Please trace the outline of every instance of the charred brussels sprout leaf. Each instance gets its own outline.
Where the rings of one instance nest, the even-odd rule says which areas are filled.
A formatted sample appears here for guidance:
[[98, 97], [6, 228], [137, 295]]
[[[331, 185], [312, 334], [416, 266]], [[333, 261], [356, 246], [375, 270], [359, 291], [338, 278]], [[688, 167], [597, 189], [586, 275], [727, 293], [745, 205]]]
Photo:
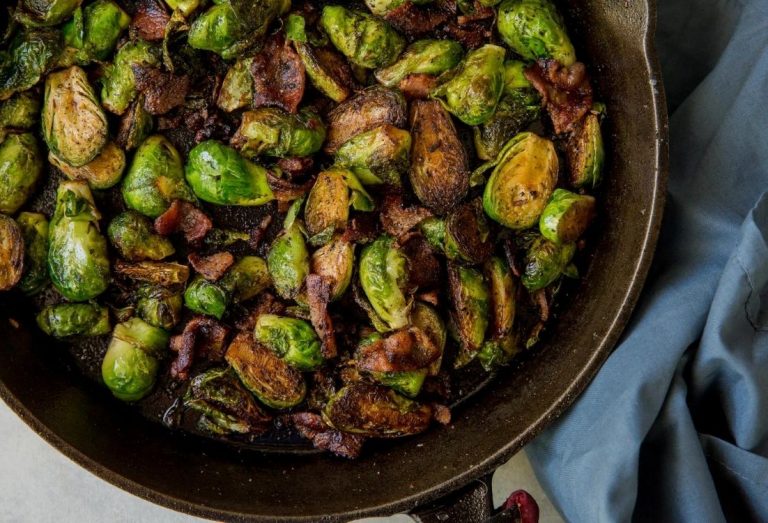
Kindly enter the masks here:
[[325, 136], [325, 126], [321, 118], [311, 110], [305, 109], [294, 115], [277, 108], [263, 107], [252, 111], [248, 111], [243, 114], [240, 127], [231, 142], [247, 157], [255, 157], [261, 155], [277, 157], [303, 157], [312, 155], [321, 149]]
[[225, 435], [230, 434], [244, 434], [257, 435], [266, 431], [269, 425], [270, 417], [256, 402], [250, 392], [245, 389], [231, 369], [225, 368], [214, 368], [194, 377], [191, 381], [188, 389], [184, 396], [184, 406], [202, 414], [198, 426], [215, 434]]
[[462, 366], [474, 358], [483, 343], [489, 322], [489, 291], [482, 274], [474, 269], [449, 264], [448, 271], [449, 290], [452, 303], [451, 318], [461, 345], [461, 350], [455, 363], [456, 368]]
[[36, 138], [30, 133], [8, 135], [0, 144], [0, 212], [13, 215], [28, 199], [32, 194], [43, 171], [43, 165], [42, 154]]
[[101, 151], [108, 142], [108, 125], [106, 116], [100, 105], [84, 71], [76, 65], [67, 69], [50, 74], [46, 79], [45, 94], [42, 116], [43, 136], [51, 152], [60, 159], [74, 167], [79, 167], [91, 162]]
[[395, 63], [386, 68], [377, 70], [375, 76], [380, 83], [388, 87], [395, 87], [407, 76], [411, 74], [421, 74], [438, 75], [452, 69], [459, 64], [464, 53], [462, 46], [457, 42], [450, 40], [420, 40], [410, 45]]
[[605, 157], [603, 141], [598, 115], [590, 113], [585, 116], [581, 123], [569, 139], [566, 150], [569, 166], [571, 183], [575, 188], [596, 188], [602, 180], [602, 173]]
[[396, 246], [394, 238], [387, 236], [382, 236], [371, 244], [365, 247], [361, 254], [359, 270], [360, 283], [367, 298], [376, 313], [385, 324], [392, 330], [402, 328], [408, 325], [412, 301], [405, 293], [405, 287], [408, 281], [408, 274], [407, 259]]
[[109, 283], [110, 268], [106, 240], [99, 230], [98, 222], [100, 217], [87, 184], [83, 182], [66, 181], [60, 183], [57, 193], [55, 212], [50, 223], [48, 263], [49, 274], [54, 285], [65, 298], [72, 301], [84, 301], [94, 298], [106, 290]]
[[586, 230], [594, 217], [596, 202], [592, 196], [575, 194], [563, 189], [556, 189], [544, 210], [539, 221], [539, 228], [544, 237], [557, 244], [575, 242]]
[[445, 222], [444, 250], [446, 255], [449, 259], [462, 261], [472, 264], [481, 263], [490, 256], [493, 247], [487, 222], [483, 213], [479, 199], [463, 204], [449, 214]]
[[396, 60], [405, 46], [405, 41], [387, 22], [362, 12], [350, 10], [340, 6], [324, 6], [320, 20], [320, 24], [335, 47], [353, 63], [361, 67], [371, 69], [387, 66]]
[[348, 288], [351, 281], [354, 270], [354, 244], [341, 238], [336, 238], [314, 252], [311, 261], [311, 269], [313, 274], [317, 274], [330, 280], [332, 283], [331, 300], [336, 300], [340, 298]]
[[159, 286], [143, 285], [138, 289], [138, 298], [136, 309], [139, 316], [150, 325], [167, 330], [171, 330], [181, 319], [183, 300], [181, 293], [173, 289]]
[[234, 264], [220, 281], [220, 285], [228, 291], [232, 296], [235, 303], [244, 302], [256, 296], [271, 285], [271, 280], [268, 269], [267, 264], [263, 259], [256, 256], [245, 256]]
[[113, 142], [108, 142], [97, 156], [85, 165], [78, 167], [73, 167], [66, 162], [53, 155], [53, 153], [49, 154], [49, 161], [70, 179], [87, 181], [92, 189], [107, 189], [117, 184], [120, 180], [126, 165], [125, 153]]
[[530, 291], [534, 291], [545, 288], [557, 280], [569, 265], [575, 252], [575, 244], [558, 245], [538, 235], [527, 250], [524, 260], [524, 271], [521, 277], [522, 284]]
[[510, 93], [505, 94], [500, 101], [493, 116], [483, 124], [473, 128], [475, 147], [479, 158], [483, 160], [493, 160], [498, 156], [506, 142], [539, 118], [541, 111], [541, 101], [539, 96], [533, 89], [518, 89]]
[[370, 185], [384, 184], [401, 185], [401, 175], [407, 171], [409, 166], [409, 154], [411, 147], [411, 136], [409, 132], [389, 125], [383, 125], [354, 137], [342, 145], [335, 154], [336, 165], [350, 169], [363, 184]]
[[49, 226], [47, 218], [43, 214], [23, 212], [17, 217], [17, 223], [20, 229], [24, 242], [24, 273], [18, 288], [28, 295], [33, 295], [41, 291], [49, 282], [47, 265]]
[[433, 217], [424, 220], [419, 224], [419, 228], [429, 244], [439, 252], [444, 252], [445, 246], [446, 225], [444, 219]]
[[331, 397], [322, 413], [325, 421], [338, 430], [375, 437], [397, 437], [417, 434], [427, 429], [432, 418], [432, 410], [429, 406], [418, 403], [401, 396], [388, 388], [364, 383], [354, 383], [344, 387]]
[[217, 100], [217, 105], [224, 111], [231, 112], [249, 106], [253, 100], [253, 78], [251, 75], [250, 68], [253, 58], [242, 58], [237, 60], [227, 72], [222, 83], [220, 91]]
[[135, 149], [141, 145], [148, 136], [152, 133], [154, 122], [151, 114], [146, 111], [143, 104], [143, 98], [141, 95], [130, 107], [127, 112], [123, 115], [116, 140], [117, 143], [128, 151]]
[[28, 131], [33, 129], [39, 121], [41, 103], [37, 95], [30, 91], [26, 91], [17, 94], [5, 101], [0, 103], [0, 142], [2, 142], [8, 134], [17, 131]]
[[22, 276], [25, 250], [24, 240], [20, 228], [14, 220], [7, 216], [0, 214], [0, 291], [10, 289], [18, 283]]
[[196, 198], [184, 180], [184, 172], [180, 155], [171, 143], [161, 135], [155, 135], [146, 139], [137, 150], [130, 167], [123, 181], [122, 188], [123, 197], [127, 206], [151, 218], [156, 218], [168, 209], [174, 199], [196, 202]]
[[79, 7], [83, 0], [21, 0], [18, 11], [15, 14], [16, 19], [25, 25], [34, 27], [37, 26], [54, 26], [64, 21], [72, 15], [75, 10]]
[[135, 42], [128, 42], [119, 49], [115, 56], [113, 63], [106, 67], [102, 78], [101, 101], [105, 108], [115, 114], [122, 115], [136, 97], [137, 93], [133, 65], [154, 66], [160, 66], [159, 50], [143, 40], [139, 40]]
[[76, 11], [74, 16], [62, 29], [66, 46], [76, 49], [75, 60], [79, 63], [87, 63], [93, 60], [103, 61], [107, 59], [112, 53], [122, 32], [127, 29], [131, 19], [114, 0], [96, 0], [81, 10]]
[[255, 342], [250, 334], [241, 333], [233, 340], [228, 349], [225, 358], [235, 371], [243, 384], [263, 403], [271, 408], [282, 409], [290, 408], [299, 404], [303, 400], [306, 393], [306, 384], [302, 375], [299, 371], [291, 367], [273, 352], [265, 347]]
[[515, 52], [527, 60], [535, 60], [541, 58], [553, 58], [565, 66], [571, 66], [576, 60], [575, 51], [565, 29], [562, 18], [553, 3], [549, 0], [504, 0], [498, 11], [498, 31], [505, 43]]
[[299, 319], [268, 314], [263, 314], [258, 317], [254, 331], [254, 339], [271, 350], [291, 366], [302, 371], [311, 371], [316, 370], [323, 365], [324, 361], [322, 354], [320, 341], [313, 327], [307, 322]]
[[514, 322], [516, 309], [515, 294], [515, 285], [510, 268], [500, 257], [492, 257], [484, 264], [484, 272], [489, 289], [491, 320], [491, 328], [490, 333], [493, 338], [500, 339], [508, 335], [512, 330]]
[[234, 149], [212, 139], [199, 144], [190, 151], [185, 170], [186, 178], [195, 194], [202, 200], [219, 205], [258, 206], [273, 200], [274, 196], [268, 184], [266, 169], [245, 159]]
[[0, 53], [0, 100], [6, 100], [15, 93], [25, 91], [35, 85], [56, 63], [61, 53], [62, 44], [59, 32], [54, 30], [41, 30], [21, 33], [12, 40], [6, 53]]
[[168, 345], [169, 335], [166, 331], [153, 326], [138, 318], [133, 318], [116, 326], [102, 364], [102, 378], [115, 397], [125, 401], [136, 401], [147, 395], [154, 385], [159, 364], [159, 360]]
[[431, 340], [434, 345], [440, 350], [441, 356], [429, 366], [429, 375], [436, 375], [439, 373], [442, 360], [442, 356], [447, 340], [447, 330], [445, 324], [435, 308], [422, 302], [417, 302], [414, 307], [411, 314], [411, 323], [423, 331]]
[[108, 308], [92, 303], [63, 303], [44, 308], [37, 316], [37, 322], [40, 328], [48, 335], [60, 338], [76, 335], [89, 336], [95, 336], [107, 334], [111, 331]]
[[115, 217], [110, 223], [107, 231], [110, 240], [113, 245], [120, 253], [123, 258], [133, 261], [146, 260], [161, 260], [173, 254], [175, 250], [170, 241], [154, 232], [152, 222], [144, 216], [134, 211], [126, 211]]
[[520, 350], [520, 346], [516, 337], [511, 334], [497, 340], [489, 340], [484, 343], [483, 346], [477, 354], [477, 359], [483, 368], [489, 373], [500, 366], [507, 365]]
[[503, 148], [496, 161], [496, 165], [484, 189], [483, 204], [486, 214], [495, 221], [509, 228], [518, 230], [529, 228], [537, 222], [552, 193], [557, 180], [558, 170], [558, 160], [553, 143], [532, 133], [521, 133], [508, 142]]
[[309, 254], [302, 234], [297, 224], [294, 223], [281, 233], [271, 245], [267, 258], [269, 272], [276, 290], [281, 297], [288, 299], [297, 298], [306, 276], [309, 272]]
[[198, 274], [192, 281], [187, 288], [184, 294], [184, 303], [187, 308], [195, 312], [211, 316], [221, 320], [230, 302], [230, 295], [221, 285], [207, 280]]
[[331, 169], [320, 173], [308, 196], [305, 207], [305, 221], [308, 234], [313, 237], [328, 230], [333, 231], [342, 230], [346, 227], [349, 211], [349, 190], [346, 183], [344, 173], [338, 169]]

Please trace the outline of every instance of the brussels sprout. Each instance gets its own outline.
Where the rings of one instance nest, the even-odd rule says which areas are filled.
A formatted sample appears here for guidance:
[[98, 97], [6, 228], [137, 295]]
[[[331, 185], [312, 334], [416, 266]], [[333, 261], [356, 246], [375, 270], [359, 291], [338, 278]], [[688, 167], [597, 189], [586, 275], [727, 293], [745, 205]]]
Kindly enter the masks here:
[[152, 132], [154, 124], [152, 116], [145, 109], [143, 103], [143, 96], [139, 96], [137, 99], [123, 115], [116, 140], [119, 145], [128, 151], [135, 149], [141, 145], [144, 141]]
[[39, 98], [33, 92], [25, 91], [15, 95], [0, 104], [0, 142], [4, 141], [6, 137], [10, 132], [17, 131], [28, 131], [33, 129], [39, 121], [40, 107], [41, 106]]
[[313, 110], [305, 109], [294, 115], [277, 108], [269, 107], [262, 107], [242, 114], [242, 123], [230, 142], [246, 157], [254, 157], [264, 155], [283, 158], [288, 157], [303, 157], [312, 155], [320, 150], [325, 139], [325, 126], [321, 118]]
[[105, 68], [102, 80], [101, 101], [105, 108], [115, 114], [122, 115], [128, 108], [137, 95], [132, 65], [156, 66], [160, 65], [159, 53], [157, 49], [147, 42], [139, 40], [134, 42], [128, 42], [117, 51], [113, 63]]
[[108, 123], [105, 115], [88, 80], [86, 73], [80, 67], [74, 66], [67, 69], [50, 74], [46, 80], [42, 120], [43, 136], [51, 152], [60, 159], [75, 167], [83, 166], [95, 158], [108, 142]]
[[541, 216], [539, 222], [539, 227], [542, 235], [549, 240], [558, 244], [575, 242], [585, 232], [595, 215], [596, 203], [594, 197], [587, 195], [579, 195], [563, 189], [556, 189]]
[[353, 209], [359, 211], [373, 211], [375, 208], [375, 203], [370, 195], [366, 190], [355, 174], [351, 171], [347, 169], [342, 169], [341, 172], [345, 180], [345, 182], [350, 192], [349, 195], [349, 202]]
[[306, 394], [306, 384], [302, 375], [299, 371], [291, 367], [282, 359], [277, 356], [274, 352], [255, 342], [250, 334], [240, 333], [231, 343], [225, 356], [226, 361], [230, 364], [237, 374], [241, 381], [261, 402], [270, 407], [278, 409], [290, 408], [302, 402]]
[[197, 145], [190, 151], [185, 170], [186, 178], [195, 194], [202, 200], [219, 205], [258, 206], [273, 200], [274, 196], [267, 182], [267, 170], [244, 158], [234, 149], [214, 140], [208, 140]]
[[382, 184], [401, 185], [401, 174], [405, 173], [409, 166], [409, 152], [411, 148], [411, 136], [409, 132], [389, 125], [383, 125], [354, 137], [342, 145], [335, 154], [336, 165], [350, 169], [363, 184], [370, 185]]
[[318, 249], [313, 253], [311, 261], [311, 270], [313, 274], [317, 274], [324, 277], [332, 282], [331, 300], [336, 300], [340, 298], [348, 288], [351, 281], [354, 269], [354, 244], [339, 237]]
[[422, 74], [437, 75], [452, 69], [458, 65], [464, 53], [461, 45], [457, 42], [450, 40], [420, 40], [410, 45], [395, 63], [386, 68], [377, 70], [374, 75], [380, 83], [388, 87], [396, 87], [402, 79], [411, 74]]
[[458, 260], [473, 264], [481, 263], [490, 256], [493, 247], [487, 222], [483, 213], [479, 199], [463, 204], [449, 214], [445, 222], [444, 249], [446, 256], [452, 260]]
[[42, 30], [21, 33], [12, 40], [6, 53], [0, 53], [0, 100], [5, 100], [9, 98], [15, 93], [25, 91], [38, 83], [43, 75], [55, 65], [61, 53], [62, 44], [59, 32], [54, 30]]
[[0, 214], [0, 291], [8, 290], [18, 283], [22, 277], [25, 251], [24, 241], [21, 230], [15, 221], [7, 216]]
[[309, 254], [301, 231], [297, 223], [293, 223], [278, 236], [271, 245], [267, 258], [268, 270], [276, 290], [281, 297], [288, 299], [297, 298], [306, 276], [309, 272]]
[[256, 256], [245, 256], [234, 264], [220, 281], [219, 284], [231, 294], [234, 302], [238, 303], [246, 301], [254, 297], [270, 286], [271, 280], [266, 262], [263, 259]]
[[510, 333], [514, 323], [516, 307], [515, 298], [515, 285], [510, 268], [500, 257], [492, 257], [484, 264], [484, 273], [488, 283], [489, 291], [491, 315], [491, 329], [490, 333], [494, 339], [500, 339]]
[[196, 202], [196, 198], [185, 182], [181, 157], [172, 144], [164, 137], [160, 135], [155, 135], [146, 139], [136, 151], [130, 167], [122, 183], [122, 195], [127, 206], [151, 218], [156, 218], [168, 209], [174, 199]]
[[533, 89], [533, 86], [525, 75], [525, 71], [527, 64], [518, 60], [506, 60], [504, 67], [504, 94], [512, 94], [522, 89]]
[[435, 217], [424, 219], [419, 225], [419, 228], [427, 241], [432, 247], [441, 252], [444, 252], [445, 246], [445, 237], [446, 233], [445, 226], [445, 220]]
[[359, 271], [360, 283], [367, 298], [376, 313], [391, 330], [402, 328], [408, 325], [412, 301], [404, 292], [409, 276], [407, 266], [407, 259], [397, 247], [394, 238], [384, 235], [363, 249], [360, 260]]
[[240, 58], [228, 69], [221, 86], [217, 100], [217, 105], [224, 111], [231, 112], [249, 106], [253, 99], [253, 78], [250, 71], [250, 67], [254, 58]]
[[539, 58], [553, 58], [565, 66], [571, 66], [576, 60], [575, 51], [568, 36], [562, 19], [553, 3], [549, 0], [505, 0], [499, 7], [497, 24], [499, 33], [506, 44], [517, 54], [528, 60], [535, 60]]
[[83, 0], [21, 0], [19, 7], [15, 15], [16, 19], [22, 23], [29, 26], [52, 26], [57, 25], [69, 18], [80, 5]]
[[599, 118], [596, 114], [590, 113], [585, 116], [581, 123], [569, 139], [566, 149], [569, 167], [571, 184], [578, 188], [596, 188], [602, 180], [602, 173], [605, 157], [604, 148]]
[[575, 253], [575, 245], [571, 243], [558, 245], [538, 235], [527, 250], [524, 260], [524, 271], [521, 277], [522, 284], [530, 291], [534, 291], [545, 288], [555, 281], [567, 268]]
[[175, 251], [171, 242], [166, 238], [155, 233], [151, 221], [144, 216], [134, 211], [126, 211], [113, 218], [108, 227], [108, 236], [113, 246], [118, 250], [122, 257], [128, 260], [135, 261], [148, 259], [157, 261], [172, 255]]
[[43, 163], [40, 148], [34, 135], [30, 133], [8, 135], [0, 145], [0, 212], [13, 215], [27, 200], [32, 194], [43, 171]]
[[302, 371], [314, 371], [323, 365], [324, 359], [321, 350], [321, 343], [313, 327], [307, 321], [289, 317], [283, 317], [271, 314], [263, 314], [258, 317], [254, 331], [254, 339], [271, 350], [291, 366]]
[[111, 332], [108, 308], [94, 303], [63, 303], [46, 307], [37, 315], [37, 323], [43, 332], [57, 338], [61, 338], [75, 335], [90, 336], [95, 336], [107, 334]]
[[541, 99], [534, 89], [518, 89], [510, 93], [504, 95], [500, 101], [493, 116], [483, 124], [473, 128], [475, 147], [479, 158], [483, 160], [493, 160], [498, 156], [506, 142], [540, 117], [541, 111]]
[[466, 124], [471, 125], [478, 125], [487, 122], [493, 114], [504, 91], [504, 80], [505, 74], [504, 63], [505, 51], [502, 47], [491, 44], [487, 44], [480, 48], [470, 51], [456, 69], [447, 73], [441, 78], [441, 83], [431, 92], [432, 96], [439, 99], [445, 108]]
[[537, 222], [553, 191], [558, 175], [558, 158], [552, 141], [527, 132], [515, 136], [506, 144], [497, 158], [496, 164], [485, 187], [483, 197], [483, 205], [486, 213], [490, 218], [507, 227], [518, 230], [529, 228]]
[[428, 372], [426, 368], [413, 371], [389, 372], [374, 373], [374, 379], [378, 382], [392, 389], [401, 394], [410, 398], [415, 398], [420, 391]]
[[171, 330], [181, 319], [183, 300], [181, 293], [175, 290], [166, 287], [147, 285], [143, 285], [137, 290], [138, 299], [136, 307], [137, 313], [143, 320], [153, 326], [167, 330]]
[[385, 387], [358, 382], [343, 387], [329, 400], [322, 413], [324, 420], [331, 426], [341, 431], [376, 437], [398, 437], [420, 433], [428, 428], [432, 415], [432, 408], [408, 399]]
[[86, 63], [92, 60], [102, 61], [107, 59], [113, 52], [120, 36], [130, 23], [131, 19], [114, 0], [96, 0], [82, 9], [78, 9], [71, 20], [63, 26], [62, 30], [66, 44], [76, 50], [75, 59], [80, 63]]
[[71, 180], [80, 180], [87, 181], [92, 189], [107, 189], [117, 184], [120, 180], [126, 165], [125, 153], [115, 143], [110, 141], [93, 160], [80, 167], [74, 167], [57, 157], [53, 153], [49, 153], [49, 161]]
[[461, 346], [461, 353], [457, 359], [456, 366], [461, 366], [471, 360], [482, 346], [489, 322], [489, 292], [482, 274], [474, 269], [448, 264], [448, 279], [451, 302], [451, 318], [456, 330]]
[[202, 413], [198, 426], [218, 435], [235, 434], [245, 434], [258, 435], [266, 430], [271, 417], [261, 409], [249, 391], [245, 389], [231, 369], [227, 368], [214, 368], [194, 377], [191, 381], [183, 400], [184, 407]]
[[332, 5], [323, 7], [320, 24], [335, 47], [354, 64], [364, 68], [373, 69], [389, 65], [396, 60], [405, 46], [405, 40], [386, 22], [362, 12], [350, 10], [340, 6]]
[[118, 260], [115, 265], [115, 271], [119, 274], [136, 281], [144, 282], [167, 287], [183, 286], [187, 281], [189, 277], [189, 266], [177, 263], [165, 262], [145, 261], [131, 264]]
[[99, 230], [98, 222], [101, 216], [95, 206], [91, 192], [86, 183], [74, 181], [62, 181], [58, 187], [55, 211], [50, 223], [48, 263], [49, 274], [54, 285], [65, 298], [72, 301], [84, 301], [94, 298], [106, 290], [109, 283], [110, 269], [106, 240]]
[[349, 213], [349, 193], [344, 174], [341, 169], [332, 169], [321, 172], [318, 176], [307, 198], [304, 215], [308, 234], [312, 237], [330, 229], [332, 232], [345, 229]]
[[207, 280], [200, 275], [197, 275], [188, 286], [184, 294], [184, 305], [194, 312], [211, 316], [221, 319], [225, 313], [231, 299], [229, 294], [221, 285]]
[[434, 344], [441, 352], [441, 356], [436, 361], [432, 363], [428, 369], [428, 374], [433, 376], [439, 374], [442, 358], [442, 352], [444, 351], [447, 340], [447, 330], [443, 321], [435, 308], [422, 302], [416, 302], [411, 314], [411, 321], [412, 325], [420, 329], [431, 339]]
[[317, 90], [334, 101], [340, 103], [347, 99], [352, 93], [352, 82], [346, 61], [342, 57], [332, 50], [323, 48], [315, 49], [307, 43], [296, 40], [289, 35], [285, 35], [294, 42], [294, 48], [304, 64], [306, 73], [310, 80]]
[[115, 397], [125, 401], [136, 401], [147, 395], [154, 385], [159, 364], [159, 359], [168, 345], [169, 335], [166, 331], [153, 326], [138, 318], [133, 318], [116, 326], [102, 364], [102, 378]]
[[180, 12], [184, 17], [187, 17], [195, 11], [200, 6], [201, 0], [165, 0], [165, 2], [172, 10]]
[[483, 368], [488, 372], [494, 371], [497, 367], [508, 364], [512, 359], [516, 355], [520, 352], [520, 347], [516, 335], [510, 334], [498, 340], [489, 340], [485, 342], [480, 350], [477, 354], [477, 359]]
[[266, 33], [271, 22], [289, 10], [291, 5], [290, 0], [220, 0], [197, 18], [192, 24], [188, 33], [188, 43], [192, 48], [211, 51], [217, 53], [225, 59], [231, 59], [236, 57], [260, 40]]
[[469, 175], [467, 153], [459, 138], [451, 117], [438, 101], [417, 101], [412, 104], [412, 127], [411, 131], [413, 142], [411, 153], [410, 180], [414, 192], [420, 201], [437, 214], [445, 214], [463, 199], [469, 188]]
[[21, 232], [24, 243], [24, 274], [18, 285], [20, 290], [28, 295], [34, 295], [41, 291], [49, 282], [47, 266], [49, 228], [48, 220], [43, 214], [26, 212], [22, 212], [16, 220]]

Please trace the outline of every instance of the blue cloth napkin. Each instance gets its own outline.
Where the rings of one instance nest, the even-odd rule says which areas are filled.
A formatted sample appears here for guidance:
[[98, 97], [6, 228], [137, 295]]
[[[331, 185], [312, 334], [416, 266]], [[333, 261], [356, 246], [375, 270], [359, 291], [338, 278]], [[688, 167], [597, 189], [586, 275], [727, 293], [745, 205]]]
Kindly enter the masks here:
[[657, 36], [671, 111], [671, 166], [668, 203], [655, 261], [643, 296], [621, 342], [584, 394], [564, 416], [526, 448], [538, 477], [566, 519], [579, 522], [649, 521], [666, 522], [768, 521], [768, 193], [768, 0], [659, 0], [659, 28]]

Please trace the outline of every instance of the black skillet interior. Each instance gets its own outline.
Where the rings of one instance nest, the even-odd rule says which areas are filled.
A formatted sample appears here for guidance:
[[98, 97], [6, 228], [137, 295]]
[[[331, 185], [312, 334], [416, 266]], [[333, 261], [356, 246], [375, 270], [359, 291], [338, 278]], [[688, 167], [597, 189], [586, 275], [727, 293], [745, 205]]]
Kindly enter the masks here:
[[136, 494], [176, 509], [219, 519], [273, 521], [277, 519], [315, 521], [321, 518], [341, 520], [407, 509], [460, 486], [495, 467], [555, 418], [585, 387], [615, 343], [631, 311], [650, 262], [661, 215], [664, 189], [666, 121], [660, 82], [649, 41], [653, 39], [653, 12], [646, 3], [628, 0], [571, 0], [562, 6], [580, 55], [588, 58], [592, 79], [609, 112], [605, 130], [609, 152], [602, 202], [602, 223], [595, 256], [573, 299], [554, 326], [546, 345], [505, 372], [454, 412], [454, 423], [411, 439], [381, 444], [357, 461], [346, 461], [320, 454], [273, 452], [238, 448], [168, 430], [137, 415], [134, 410], [111, 398], [105, 390], [82, 376], [67, 353], [35, 330], [31, 312], [18, 296], [9, 293], [0, 302], [0, 317], [16, 319], [21, 327], [0, 320], [0, 337], [6, 340], [0, 354], [0, 396], [47, 441], [96, 474]]

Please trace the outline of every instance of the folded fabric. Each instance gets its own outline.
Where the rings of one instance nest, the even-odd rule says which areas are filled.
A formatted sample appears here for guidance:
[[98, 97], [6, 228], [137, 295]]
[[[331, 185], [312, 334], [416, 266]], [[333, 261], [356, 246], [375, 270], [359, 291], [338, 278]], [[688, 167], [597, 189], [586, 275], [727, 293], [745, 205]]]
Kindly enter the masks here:
[[768, 521], [768, 192], [768, 0], [660, 0], [658, 41], [671, 110], [671, 162], [668, 203], [654, 265], [639, 304], [621, 342], [586, 391], [560, 420], [526, 448], [537, 475], [565, 518], [572, 521], [670, 521], [679, 522]]

